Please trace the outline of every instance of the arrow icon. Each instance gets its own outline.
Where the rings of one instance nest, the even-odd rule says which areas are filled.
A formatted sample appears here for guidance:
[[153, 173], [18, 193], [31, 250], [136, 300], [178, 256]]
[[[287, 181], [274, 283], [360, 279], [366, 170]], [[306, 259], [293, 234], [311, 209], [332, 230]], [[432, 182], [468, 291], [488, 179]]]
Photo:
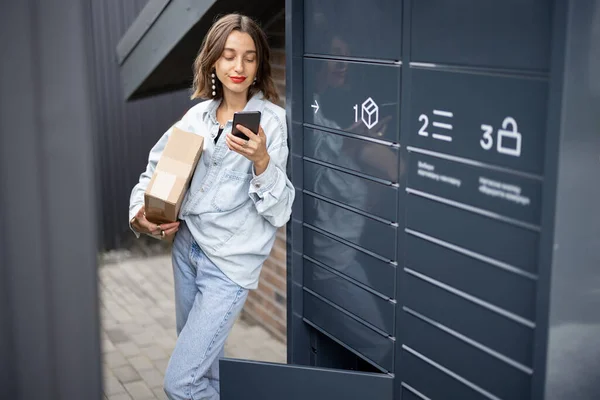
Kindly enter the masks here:
[[315, 109], [314, 113], [316, 114], [318, 112], [319, 108], [319, 106], [317, 100], [315, 100], [315, 104], [310, 106]]

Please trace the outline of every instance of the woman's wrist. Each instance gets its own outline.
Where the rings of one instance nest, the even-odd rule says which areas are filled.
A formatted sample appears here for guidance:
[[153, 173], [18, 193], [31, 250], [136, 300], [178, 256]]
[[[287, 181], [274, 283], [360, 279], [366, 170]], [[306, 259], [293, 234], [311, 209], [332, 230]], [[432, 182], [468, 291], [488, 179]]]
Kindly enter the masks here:
[[258, 176], [262, 174], [267, 168], [270, 160], [270, 156], [268, 154], [262, 159], [254, 162], [254, 166], [255, 174]]

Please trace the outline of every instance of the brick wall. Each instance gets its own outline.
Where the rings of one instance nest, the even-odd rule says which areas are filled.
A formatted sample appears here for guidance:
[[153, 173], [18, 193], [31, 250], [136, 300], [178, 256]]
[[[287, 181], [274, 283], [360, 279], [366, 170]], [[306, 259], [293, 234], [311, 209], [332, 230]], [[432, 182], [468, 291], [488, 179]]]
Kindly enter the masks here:
[[[285, 227], [278, 230], [275, 244], [269, 257], [263, 266], [259, 283], [258, 289], [250, 292], [242, 316], [261, 325], [281, 341], [286, 342], [286, 235]], [[272, 50], [272, 71], [281, 99], [279, 105], [285, 107], [285, 42], [284, 38], [285, 30], [285, 21], [283, 12], [277, 19], [268, 24], [266, 28]]]

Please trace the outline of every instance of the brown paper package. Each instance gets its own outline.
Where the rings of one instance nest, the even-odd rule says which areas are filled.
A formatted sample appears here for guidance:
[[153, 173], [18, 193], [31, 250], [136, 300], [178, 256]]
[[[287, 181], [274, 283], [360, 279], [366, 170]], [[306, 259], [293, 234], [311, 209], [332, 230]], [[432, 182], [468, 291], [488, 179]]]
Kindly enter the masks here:
[[151, 222], [159, 224], [177, 221], [180, 209], [185, 195], [189, 187], [190, 182], [202, 153], [204, 141], [203, 137], [194, 133], [184, 131], [174, 127], [161, 156], [145, 193], [145, 206], [146, 218]]

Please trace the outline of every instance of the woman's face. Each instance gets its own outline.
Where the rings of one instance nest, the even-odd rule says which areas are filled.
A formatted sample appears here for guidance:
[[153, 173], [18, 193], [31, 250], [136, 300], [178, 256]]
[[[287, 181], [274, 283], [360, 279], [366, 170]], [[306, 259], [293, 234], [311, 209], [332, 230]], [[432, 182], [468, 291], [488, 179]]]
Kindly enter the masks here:
[[224, 95], [227, 91], [238, 94], [246, 93], [253, 82], [258, 68], [258, 59], [254, 42], [249, 34], [238, 31], [233, 31], [229, 36], [227, 40], [222, 54], [215, 64], [214, 68], [218, 79], [223, 85]]

